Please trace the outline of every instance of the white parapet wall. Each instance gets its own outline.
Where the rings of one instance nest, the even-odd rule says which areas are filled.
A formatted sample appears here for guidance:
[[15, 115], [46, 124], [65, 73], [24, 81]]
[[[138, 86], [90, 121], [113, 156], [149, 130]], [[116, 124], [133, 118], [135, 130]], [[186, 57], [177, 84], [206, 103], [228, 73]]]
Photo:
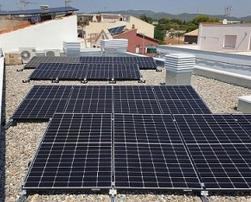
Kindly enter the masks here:
[[0, 34], [0, 46], [5, 53], [11, 52], [18, 51], [20, 47], [32, 47], [38, 50], [54, 49], [58, 49], [63, 50], [63, 42], [65, 41], [78, 42], [77, 25], [77, 15], [69, 16], [44, 22], [39, 24], [34, 25], [21, 29], [14, 31], [8, 33]]
[[2, 124], [2, 112], [3, 108], [2, 110], [3, 106], [2, 107], [3, 100], [3, 85], [4, 77], [3, 79], [4, 71], [4, 56], [3, 58], [0, 54], [0, 124]]

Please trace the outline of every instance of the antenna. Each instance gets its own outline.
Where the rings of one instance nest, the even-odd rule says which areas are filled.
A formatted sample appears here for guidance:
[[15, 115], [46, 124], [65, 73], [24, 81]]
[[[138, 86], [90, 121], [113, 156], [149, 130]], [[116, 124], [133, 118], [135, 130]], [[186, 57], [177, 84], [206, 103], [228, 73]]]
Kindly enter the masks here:
[[225, 7], [224, 11], [225, 9], [225, 17], [230, 17], [231, 16], [232, 6], [227, 6], [229, 7]]
[[70, 6], [70, 3], [74, 0], [64, 0], [65, 4], [65, 8], [66, 7]]

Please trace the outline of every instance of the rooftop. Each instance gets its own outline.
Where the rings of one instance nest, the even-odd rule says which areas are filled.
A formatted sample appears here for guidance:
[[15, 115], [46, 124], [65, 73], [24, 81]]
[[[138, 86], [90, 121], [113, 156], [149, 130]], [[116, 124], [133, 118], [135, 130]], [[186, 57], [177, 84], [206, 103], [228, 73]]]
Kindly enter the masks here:
[[0, 16], [3, 15], [32, 15], [45, 14], [62, 13], [73, 12], [78, 11], [78, 9], [71, 7], [58, 7], [56, 8], [41, 9], [37, 9], [21, 10], [5, 11], [0, 11]]
[[[28, 164], [31, 160], [37, 148], [47, 126], [47, 123], [19, 123], [17, 126], [9, 128], [6, 132], [6, 201], [16, 201], [20, 193], [20, 189], [27, 171]], [[237, 97], [251, 94], [251, 89], [244, 88], [232, 85], [198, 76], [192, 76], [192, 84], [199, 94], [214, 113], [236, 113]], [[44, 81], [26, 83], [22, 83], [32, 72], [32, 70], [26, 70], [22, 72], [17, 72], [16, 69], [23, 66], [8, 66], [6, 69], [6, 115], [8, 119], [12, 115], [19, 104], [23, 99], [31, 88], [36, 84], [59, 85]], [[153, 193], [141, 194], [133, 193], [135, 194], [121, 193], [117, 196], [118, 200], [125, 201], [195, 201], [201, 201], [197, 196], [190, 194], [185, 195], [180, 193], [172, 192], [171, 194], [167, 193], [157, 194]], [[29, 196], [28, 201], [110, 201], [109, 196], [100, 194], [94, 195], [85, 194], [77, 195], [39, 195], [37, 194]], [[134, 81], [119, 81], [116, 85], [157, 85], [165, 81], [165, 71], [159, 72], [148, 70], [141, 72], [146, 82], [145, 84], [139, 84]], [[217, 201], [250, 201], [250, 193], [245, 196], [232, 195], [224, 196], [210, 196], [208, 200]], [[71, 81], [59, 82], [60, 85], [83, 85], [78, 82]], [[108, 85], [108, 82], [90, 82], [86, 85]]]

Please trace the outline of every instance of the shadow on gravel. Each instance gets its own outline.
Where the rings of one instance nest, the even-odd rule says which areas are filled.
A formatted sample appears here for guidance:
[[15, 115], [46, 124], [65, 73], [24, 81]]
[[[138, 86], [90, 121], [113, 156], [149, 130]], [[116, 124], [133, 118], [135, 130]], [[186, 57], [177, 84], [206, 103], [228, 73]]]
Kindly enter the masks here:
[[6, 96], [6, 83], [5, 72], [5, 68], [4, 66], [3, 84], [2, 104], [2, 108], [1, 112], [2, 112], [1, 116], [0, 133], [0, 201], [5, 201], [5, 162], [6, 144], [5, 139], [6, 141], [5, 134], [6, 134], [5, 131], [4, 126], [6, 122], [6, 104], [5, 100]]

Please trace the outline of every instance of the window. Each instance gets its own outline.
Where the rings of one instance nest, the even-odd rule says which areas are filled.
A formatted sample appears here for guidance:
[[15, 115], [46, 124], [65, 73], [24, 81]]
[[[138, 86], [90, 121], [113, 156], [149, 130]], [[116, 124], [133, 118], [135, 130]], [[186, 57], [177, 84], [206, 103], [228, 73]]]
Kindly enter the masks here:
[[236, 47], [237, 35], [225, 35], [224, 44], [224, 48], [233, 49]]

